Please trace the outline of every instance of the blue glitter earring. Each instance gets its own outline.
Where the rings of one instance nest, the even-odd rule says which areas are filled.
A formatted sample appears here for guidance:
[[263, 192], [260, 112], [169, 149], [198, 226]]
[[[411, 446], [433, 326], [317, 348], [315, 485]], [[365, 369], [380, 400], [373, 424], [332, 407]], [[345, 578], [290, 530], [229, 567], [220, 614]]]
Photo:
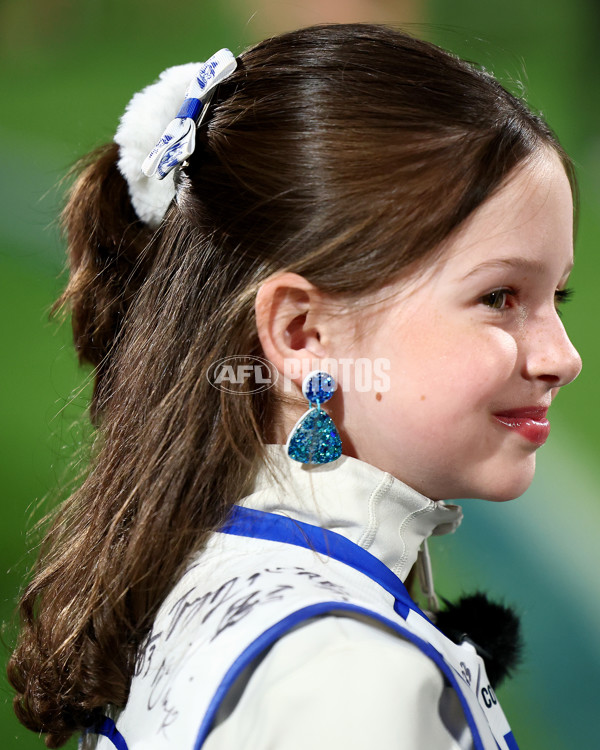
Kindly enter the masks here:
[[302, 386], [302, 392], [309, 402], [310, 408], [297, 422], [288, 438], [286, 447], [289, 457], [299, 462], [307, 464], [322, 464], [331, 462], [339, 458], [342, 452], [342, 446], [341, 439], [332, 419], [325, 411], [321, 410], [321, 404], [329, 400], [337, 387], [334, 378], [326, 372], [316, 370], [309, 373], [304, 379]]

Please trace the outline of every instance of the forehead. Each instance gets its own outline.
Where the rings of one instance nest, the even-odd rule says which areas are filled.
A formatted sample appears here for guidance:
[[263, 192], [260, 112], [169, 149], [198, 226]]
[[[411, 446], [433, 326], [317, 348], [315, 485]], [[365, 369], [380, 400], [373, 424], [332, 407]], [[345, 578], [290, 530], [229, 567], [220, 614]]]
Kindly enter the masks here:
[[457, 233], [448, 242], [443, 254], [441, 266], [453, 273], [470, 273], [477, 264], [495, 261], [517, 260], [522, 269], [544, 265], [554, 260], [567, 264], [572, 257], [573, 247], [573, 211], [571, 185], [558, 155], [550, 151], [545, 151], [523, 166], [511, 176], [504, 186], [472, 214]]

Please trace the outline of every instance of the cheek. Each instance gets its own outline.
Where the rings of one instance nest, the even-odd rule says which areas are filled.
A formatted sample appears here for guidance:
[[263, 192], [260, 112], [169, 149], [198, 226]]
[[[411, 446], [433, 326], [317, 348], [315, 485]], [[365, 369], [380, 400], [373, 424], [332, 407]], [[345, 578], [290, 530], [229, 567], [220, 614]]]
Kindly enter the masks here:
[[405, 343], [403, 348], [404, 356], [397, 353], [391, 376], [392, 393], [403, 394], [402, 401], [409, 400], [424, 415], [433, 411], [434, 415], [451, 414], [456, 411], [464, 412], [466, 407], [476, 407], [478, 402], [486, 403], [491, 398], [502, 395], [502, 391], [517, 371], [518, 357], [518, 346], [514, 337], [498, 327], [467, 326], [456, 329], [440, 326], [435, 331], [429, 330]]

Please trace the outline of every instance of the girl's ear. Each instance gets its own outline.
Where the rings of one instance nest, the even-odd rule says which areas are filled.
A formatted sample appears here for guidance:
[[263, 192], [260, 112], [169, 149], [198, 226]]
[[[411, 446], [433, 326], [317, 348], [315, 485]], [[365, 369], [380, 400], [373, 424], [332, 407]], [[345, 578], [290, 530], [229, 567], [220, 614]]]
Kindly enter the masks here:
[[262, 284], [257, 293], [255, 305], [256, 322], [259, 339], [265, 356], [278, 370], [300, 386], [302, 381], [302, 374], [319, 367], [318, 361], [327, 356], [327, 343], [330, 339], [328, 330], [331, 322], [331, 312], [327, 313], [325, 296], [312, 284], [300, 275], [288, 271], [271, 277]]

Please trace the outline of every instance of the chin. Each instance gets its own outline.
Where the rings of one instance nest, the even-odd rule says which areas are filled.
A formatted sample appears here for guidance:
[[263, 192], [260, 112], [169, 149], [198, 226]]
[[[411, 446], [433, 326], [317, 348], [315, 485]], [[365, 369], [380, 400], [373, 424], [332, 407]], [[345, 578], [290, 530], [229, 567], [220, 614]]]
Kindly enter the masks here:
[[[498, 502], [505, 502], [516, 499], [524, 494], [530, 486], [533, 480], [535, 472], [535, 453], [525, 461], [512, 463], [509, 467], [504, 466], [492, 471], [486, 472], [484, 468], [480, 467], [478, 474], [472, 486], [468, 489], [470, 493], [461, 495], [465, 498], [474, 498]], [[485, 474], [485, 480], [481, 482]]]
[[495, 502], [504, 502], [516, 499], [523, 495], [530, 486], [533, 480], [535, 465], [531, 471], [523, 471], [519, 472], [515, 471], [510, 475], [502, 477], [502, 479], [496, 482], [492, 482], [484, 491], [478, 495], [479, 498]]
[[512, 490], [495, 493], [488, 494], [484, 495], [480, 495], [480, 499], [487, 500], [493, 502], [507, 502], [518, 498], [523, 495], [527, 488], [526, 486], [524, 489], [516, 490]]

